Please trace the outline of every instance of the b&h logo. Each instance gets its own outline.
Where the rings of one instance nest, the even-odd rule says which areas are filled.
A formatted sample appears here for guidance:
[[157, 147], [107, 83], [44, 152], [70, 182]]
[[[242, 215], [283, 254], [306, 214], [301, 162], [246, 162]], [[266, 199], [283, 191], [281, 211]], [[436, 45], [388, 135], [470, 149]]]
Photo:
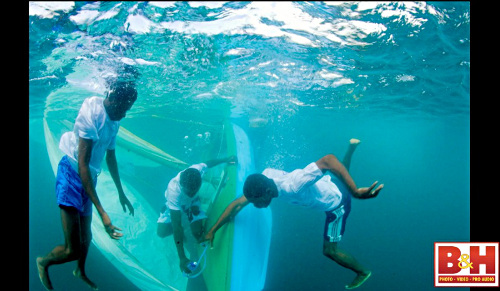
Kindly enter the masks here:
[[484, 242], [435, 242], [434, 251], [434, 277], [435, 287], [499, 287], [499, 242], [488, 243]]

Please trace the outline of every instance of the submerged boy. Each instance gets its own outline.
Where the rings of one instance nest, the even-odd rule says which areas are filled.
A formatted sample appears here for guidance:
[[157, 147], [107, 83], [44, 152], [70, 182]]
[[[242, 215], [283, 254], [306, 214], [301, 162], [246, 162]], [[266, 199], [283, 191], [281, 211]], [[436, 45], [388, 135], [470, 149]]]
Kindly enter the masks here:
[[[244, 184], [243, 195], [229, 204], [216, 222], [205, 236], [203, 240], [210, 240], [212, 244], [217, 230], [236, 215], [242, 208], [251, 203], [258, 208], [268, 207], [272, 199], [278, 197], [294, 204], [326, 212], [326, 218], [324, 232], [323, 254], [344, 267], [353, 270], [357, 275], [351, 283], [346, 285], [346, 289], [353, 289], [362, 285], [371, 276], [371, 271], [362, 266], [352, 255], [338, 248], [337, 244], [341, 240], [345, 230], [346, 221], [351, 209], [351, 195], [358, 199], [366, 199], [375, 198], [383, 187], [383, 184], [374, 189], [378, 182], [373, 183], [370, 187], [358, 188], [354, 182], [348, 171], [353, 153], [360, 142], [358, 139], [351, 139], [350, 144], [342, 163], [332, 154], [327, 155], [315, 162], [310, 163], [303, 169], [298, 169], [289, 173], [284, 171], [268, 168], [260, 174], [253, 174], [248, 176]], [[342, 183], [335, 184], [329, 175], [325, 175], [327, 171], [339, 178]]]
[[190, 261], [186, 256], [184, 249], [184, 231], [181, 222], [181, 214], [183, 213], [187, 215], [191, 230], [196, 240], [200, 241], [203, 237], [204, 228], [203, 221], [207, 218], [204, 212], [200, 208], [201, 205], [199, 195], [197, 195], [202, 183], [202, 179], [207, 169], [218, 165], [222, 163], [235, 164], [237, 161], [235, 156], [231, 156], [226, 158], [211, 160], [206, 162], [193, 165], [177, 174], [169, 183], [165, 192], [166, 203], [163, 207], [157, 222], [157, 235], [163, 238], [173, 234], [173, 235], [180, 261], [180, 268], [182, 272], [191, 273], [187, 266]]
[[97, 286], [85, 274], [85, 264], [92, 236], [91, 230], [92, 212], [92, 205], [94, 205], [102, 220], [105, 230], [112, 239], [118, 239], [122, 236], [121, 229], [113, 225], [110, 218], [101, 204], [96, 189], [97, 177], [101, 170], [101, 163], [105, 155], [108, 168], [118, 192], [119, 201], [125, 213], [127, 206], [131, 215], [135, 214], [134, 209], [124, 192], [120, 180], [115, 152], [116, 138], [121, 120], [131, 108], [137, 98], [137, 92], [133, 82], [123, 81], [116, 81], [111, 87], [105, 99], [95, 96], [85, 99], [76, 118], [73, 131], [64, 133], [61, 137], [59, 147], [65, 155], [59, 162], [56, 179], [56, 192], [57, 200], [60, 210], [65, 244], [57, 246], [44, 257], [38, 257], [36, 261], [40, 279], [45, 288], [49, 290], [53, 289], [48, 272], [49, 266], [78, 260], [77, 267], [73, 272], [74, 276], [80, 278], [93, 289], [97, 291]]

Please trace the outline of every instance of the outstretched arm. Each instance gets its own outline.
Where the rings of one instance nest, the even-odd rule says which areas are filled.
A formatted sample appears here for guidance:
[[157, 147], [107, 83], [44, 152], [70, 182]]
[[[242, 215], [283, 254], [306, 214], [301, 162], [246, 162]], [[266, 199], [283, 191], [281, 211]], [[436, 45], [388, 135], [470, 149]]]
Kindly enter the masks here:
[[80, 138], [79, 137], [78, 158], [78, 169], [79, 175], [82, 181], [83, 188], [96, 208], [99, 214], [104, 225], [106, 231], [111, 238], [116, 239], [124, 235], [115, 231], [117, 230], [122, 230], [112, 224], [110, 219], [106, 212], [102, 206], [99, 199], [92, 180], [89, 163], [91, 157], [93, 142], [91, 139]]
[[213, 246], [213, 242], [216, 231], [220, 228], [231, 219], [244, 207], [250, 203], [243, 194], [242, 196], [236, 199], [228, 205], [217, 221], [212, 227], [206, 234], [204, 238], [204, 241], [210, 240], [212, 246]]
[[343, 164], [342, 164], [334, 155], [330, 154], [323, 157], [316, 162], [317, 166], [324, 172], [329, 171], [341, 179], [347, 186], [354, 198], [365, 199], [372, 198], [376, 197], [384, 185], [383, 184], [378, 187], [374, 190], [375, 186], [377, 185], [378, 181], [374, 182], [370, 187], [366, 187], [358, 188], [347, 170]]
[[106, 157], [106, 162], [108, 166], [109, 171], [118, 191], [119, 195], [119, 200], [122, 206], [124, 212], [126, 212], [126, 206], [127, 206], [131, 215], [134, 215], [134, 209], [132, 205], [126, 196], [123, 190], [119, 174], [116, 157], [114, 148], [113, 150], [107, 150]]
[[218, 159], [210, 160], [205, 162], [208, 168], [211, 168], [218, 165], [222, 163], [234, 164], [237, 163], [237, 159], [235, 155], [220, 159]]

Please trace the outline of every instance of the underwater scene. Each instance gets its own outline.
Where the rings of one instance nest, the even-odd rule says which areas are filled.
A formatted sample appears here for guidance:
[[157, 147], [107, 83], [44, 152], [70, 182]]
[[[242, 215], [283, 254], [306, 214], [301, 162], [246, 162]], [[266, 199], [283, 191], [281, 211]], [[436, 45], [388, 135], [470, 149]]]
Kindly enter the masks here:
[[[384, 187], [374, 199], [352, 199], [350, 212], [338, 248], [352, 255], [372, 275], [356, 290], [434, 290], [434, 242], [471, 242], [470, 185], [470, 2], [236, 2], [158, 1], [44, 2], [30, 1], [29, 12], [29, 290], [44, 290], [35, 261], [65, 241], [56, 194], [57, 166], [64, 154], [58, 146], [64, 133], [72, 130], [84, 100], [93, 96], [105, 98], [119, 79], [134, 83], [138, 98], [122, 120], [116, 139], [116, 159], [123, 189], [134, 210], [134, 216], [122, 209], [111, 172], [103, 160], [95, 191], [113, 223], [124, 236], [117, 240], [110, 239], [95, 208], [92, 214], [92, 240], [85, 265], [86, 276], [101, 290], [159, 290], [220, 291], [344, 290], [356, 277], [356, 273], [324, 255], [325, 213], [276, 198], [264, 209], [250, 204], [217, 232], [212, 246], [198, 244], [190, 229], [188, 218], [183, 216], [186, 256], [198, 263], [197, 276], [185, 276], [179, 266], [180, 262], [173, 236], [159, 237], [156, 223], [165, 204], [165, 192], [171, 179], [191, 165], [235, 155], [238, 164], [220, 163], [206, 170], [198, 195], [202, 211], [206, 212], [205, 232], [214, 224], [227, 206], [243, 194], [244, 179], [269, 168], [290, 172], [301, 169], [331, 153], [342, 161], [353, 138], [359, 140], [348, 170], [358, 187], [369, 187], [376, 181]], [[55, 290], [90, 290], [88, 284], [73, 275], [77, 261], [49, 266], [50, 279]]]

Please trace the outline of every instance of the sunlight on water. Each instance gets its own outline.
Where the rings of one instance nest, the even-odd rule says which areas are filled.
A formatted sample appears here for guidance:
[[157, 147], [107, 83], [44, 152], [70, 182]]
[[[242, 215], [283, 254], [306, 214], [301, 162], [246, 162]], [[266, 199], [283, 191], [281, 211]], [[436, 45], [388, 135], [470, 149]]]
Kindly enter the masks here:
[[[452, 113], [468, 110], [469, 38], [467, 34], [449, 35], [447, 41], [432, 47], [420, 46], [420, 52], [404, 45], [429, 40], [436, 36], [425, 32], [438, 28], [438, 32], [451, 29], [468, 34], [469, 12], [436, 7], [430, 4], [406, 2], [398, 3], [379, 2], [304, 4], [288, 2], [216, 2], [208, 4], [195, 2], [175, 3], [100, 3], [84, 4], [30, 2], [30, 14], [45, 22], [56, 17], [67, 24], [58, 24], [59, 32], [53, 41], [54, 47], [47, 57], [40, 59], [45, 68], [41, 76], [32, 75], [31, 83], [54, 78], [64, 82], [68, 77], [64, 70], [72, 69], [93, 70], [93, 78], [104, 78], [122, 64], [136, 66], [143, 75], [156, 78], [140, 78], [139, 90], [144, 90], [145, 102], [159, 106], [184, 98], [195, 99], [201, 96], [229, 100], [238, 107], [253, 100], [259, 102], [262, 95], [277, 102], [276, 106], [320, 106], [324, 108], [379, 108], [380, 103], [391, 109], [393, 101], [400, 107], [397, 95], [405, 95], [411, 110], [427, 110], [442, 93], [432, 85], [446, 77], [461, 85], [457, 88], [447, 87], [458, 106], [446, 106]], [[89, 90], [103, 92], [102, 80], [93, 79], [84, 84]], [[441, 68], [456, 65], [458, 71], [443, 73]], [[408, 83], [403, 90], [399, 89], [401, 82]], [[78, 74], [90, 74], [85, 70]], [[386, 98], [379, 97], [382, 91]], [[284, 52], [280, 46], [288, 47]]]

